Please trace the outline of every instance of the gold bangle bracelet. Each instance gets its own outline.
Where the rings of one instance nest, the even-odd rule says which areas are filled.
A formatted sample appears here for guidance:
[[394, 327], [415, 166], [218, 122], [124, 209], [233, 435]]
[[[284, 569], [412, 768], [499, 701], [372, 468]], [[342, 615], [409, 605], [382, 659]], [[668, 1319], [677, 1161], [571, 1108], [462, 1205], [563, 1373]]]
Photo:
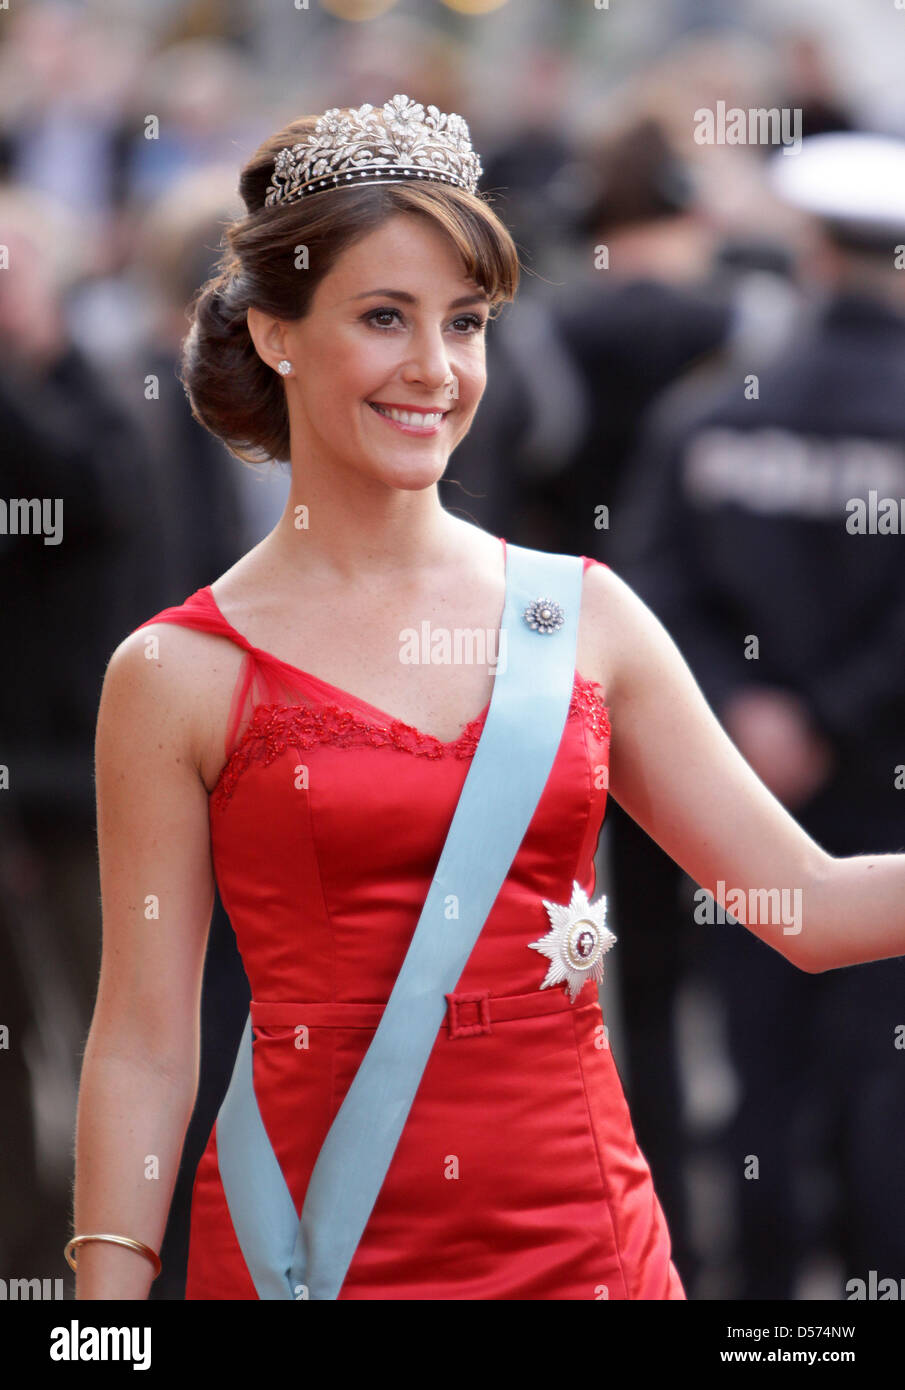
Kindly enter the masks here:
[[104, 1241], [123, 1245], [136, 1250], [150, 1260], [155, 1265], [154, 1274], [151, 1281], [158, 1276], [162, 1267], [160, 1258], [149, 1246], [132, 1238], [111, 1234], [88, 1234], [73, 1237], [67, 1244], [64, 1250], [64, 1255], [71, 1268], [76, 1271], [77, 1265], [72, 1253], [79, 1245], [92, 1241]]

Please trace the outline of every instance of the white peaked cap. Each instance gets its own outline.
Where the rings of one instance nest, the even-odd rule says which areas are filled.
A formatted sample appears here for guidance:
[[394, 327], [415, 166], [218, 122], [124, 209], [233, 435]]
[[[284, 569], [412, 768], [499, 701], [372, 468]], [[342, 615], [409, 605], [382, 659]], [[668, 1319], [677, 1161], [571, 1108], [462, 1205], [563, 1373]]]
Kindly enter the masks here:
[[862, 229], [866, 235], [888, 231], [905, 233], [905, 141], [891, 136], [847, 132], [821, 134], [804, 139], [797, 153], [777, 154], [771, 161], [769, 172], [771, 185], [778, 198], [815, 215]]

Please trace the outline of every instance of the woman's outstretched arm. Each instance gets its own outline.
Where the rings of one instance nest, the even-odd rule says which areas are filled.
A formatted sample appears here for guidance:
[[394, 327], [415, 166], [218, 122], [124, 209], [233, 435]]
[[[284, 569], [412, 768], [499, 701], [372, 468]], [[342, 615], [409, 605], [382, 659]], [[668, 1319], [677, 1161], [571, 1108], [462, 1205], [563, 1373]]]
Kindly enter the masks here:
[[[836, 858], [825, 852], [801, 827], [752, 770], [717, 720], [673, 640], [651, 610], [612, 570], [595, 566], [588, 576], [588, 593], [604, 642], [609, 644], [611, 743], [610, 794], [676, 863], [752, 932], [808, 973], [905, 954], [905, 853]], [[729, 922], [716, 930], [739, 930]]]
[[[131, 634], [113, 654], [105, 676], [97, 723], [96, 778], [103, 945], [98, 994], [83, 1061], [77, 1117], [74, 1233], [116, 1233], [140, 1240], [159, 1254], [185, 1135], [197, 1089], [200, 993], [205, 948], [214, 896], [208, 825], [208, 801], [194, 749], [193, 695], [188, 654], [191, 634], [162, 623]], [[153, 1275], [152, 1264], [136, 1250], [94, 1241], [76, 1249], [78, 1299], [146, 1299]], [[159, 638], [159, 656], [146, 657], [148, 637]]]

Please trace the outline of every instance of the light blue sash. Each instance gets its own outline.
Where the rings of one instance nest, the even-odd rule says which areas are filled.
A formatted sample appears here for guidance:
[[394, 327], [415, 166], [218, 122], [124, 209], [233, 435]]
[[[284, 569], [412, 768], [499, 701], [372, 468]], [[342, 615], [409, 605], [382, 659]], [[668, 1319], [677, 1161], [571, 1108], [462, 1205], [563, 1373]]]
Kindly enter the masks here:
[[[560, 744], [573, 688], [583, 569], [581, 557], [549, 554], [509, 544], [506, 548], [506, 594], [501, 629], [499, 667], [486, 720], [414, 935], [374, 1036], [320, 1150], [307, 1189], [300, 1220], [261, 1117], [254, 1089], [251, 1017], [245, 1026], [232, 1078], [217, 1119], [216, 1140], [220, 1174], [236, 1236], [260, 1299], [336, 1299], [382, 1186], [447, 1009], [446, 993], [453, 993], [534, 815]], [[554, 632], [535, 632], [524, 619], [525, 608], [540, 597], [558, 602], [564, 610], [564, 625]]]

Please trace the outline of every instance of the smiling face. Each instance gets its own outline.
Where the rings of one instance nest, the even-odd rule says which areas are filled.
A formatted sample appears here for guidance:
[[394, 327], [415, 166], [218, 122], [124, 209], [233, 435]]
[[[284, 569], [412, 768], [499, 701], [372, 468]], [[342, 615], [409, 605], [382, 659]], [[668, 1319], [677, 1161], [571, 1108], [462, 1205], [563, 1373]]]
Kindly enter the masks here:
[[485, 352], [486, 294], [467, 277], [457, 250], [441, 229], [420, 215], [398, 214], [343, 252], [317, 287], [308, 313], [300, 321], [276, 321], [254, 309], [248, 310], [248, 324], [260, 356], [273, 367], [285, 356], [293, 365], [285, 380], [294, 458], [305, 468], [321, 459], [330, 469], [345, 468], [394, 488], [417, 490], [430, 486], [442, 476], [451, 453], [469, 429], [486, 383]]

